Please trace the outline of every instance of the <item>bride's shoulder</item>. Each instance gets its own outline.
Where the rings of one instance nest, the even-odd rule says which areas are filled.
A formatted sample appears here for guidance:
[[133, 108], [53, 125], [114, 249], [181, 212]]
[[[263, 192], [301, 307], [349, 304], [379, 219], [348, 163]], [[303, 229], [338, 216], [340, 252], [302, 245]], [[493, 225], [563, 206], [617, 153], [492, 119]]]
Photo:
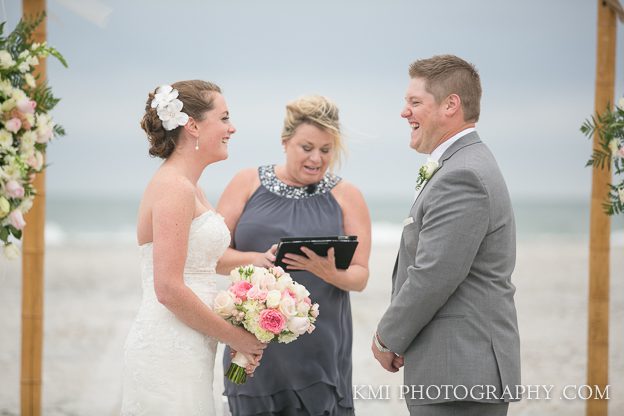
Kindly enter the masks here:
[[195, 185], [185, 176], [178, 174], [173, 174], [170, 172], [157, 172], [149, 183], [147, 191], [151, 194], [158, 196], [158, 200], [164, 197], [168, 199], [187, 199], [194, 200], [195, 190]]

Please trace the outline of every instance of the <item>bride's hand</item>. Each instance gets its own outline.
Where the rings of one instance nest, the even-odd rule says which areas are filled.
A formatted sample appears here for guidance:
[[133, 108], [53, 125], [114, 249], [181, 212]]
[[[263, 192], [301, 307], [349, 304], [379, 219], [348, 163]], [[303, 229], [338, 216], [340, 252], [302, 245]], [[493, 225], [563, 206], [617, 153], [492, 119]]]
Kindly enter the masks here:
[[231, 348], [247, 355], [253, 355], [251, 356], [261, 355], [263, 351], [268, 345], [261, 342], [253, 335], [240, 327], [232, 327], [232, 339], [227, 343]]
[[276, 259], [275, 255], [277, 250], [277, 244], [273, 244], [266, 252], [262, 253], [257, 253], [254, 263], [256, 266], [269, 268], [274, 266], [274, 263]]

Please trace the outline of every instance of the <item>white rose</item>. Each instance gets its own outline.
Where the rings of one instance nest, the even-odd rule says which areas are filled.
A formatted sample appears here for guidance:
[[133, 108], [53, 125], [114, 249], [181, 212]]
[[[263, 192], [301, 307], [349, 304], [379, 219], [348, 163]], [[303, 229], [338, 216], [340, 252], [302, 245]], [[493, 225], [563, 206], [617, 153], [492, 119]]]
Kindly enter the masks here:
[[25, 61], [18, 65], [18, 69], [21, 73], [25, 73], [29, 71], [30, 70], [30, 66], [27, 61], [26, 63]]
[[618, 106], [619, 108], [624, 110], [624, 97], [621, 97], [618, 101]]
[[287, 274], [283, 274], [278, 280], [277, 278], [276, 288], [281, 291], [282, 291], [286, 288], [291, 286], [292, 284], [292, 278]]
[[619, 199], [621, 203], [624, 203], [624, 188], [620, 188], [619, 190], [618, 188], [618, 193]]
[[9, 243], [4, 246], [4, 254], [8, 259], [13, 260], [18, 258], [20, 254], [20, 250], [19, 249], [15, 244]]
[[24, 78], [26, 83], [29, 87], [34, 88], [36, 87], [36, 81], [33, 75], [29, 74], [25, 74]]
[[277, 308], [280, 304], [281, 296], [281, 292], [277, 290], [271, 290], [267, 293], [266, 300], [266, 304], [268, 308]]
[[617, 153], [619, 149], [618, 144], [618, 140], [616, 139], [612, 139], [609, 143], [608, 145], [609, 149], [611, 152], [612, 156], [615, 156]]
[[11, 98], [7, 100], [0, 106], [0, 110], [4, 112], [8, 112], [12, 110], [16, 105], [16, 100], [13, 98]]
[[24, 50], [18, 55], [18, 59], [28, 58], [30, 56], [30, 52], [28, 50]]
[[307, 317], [294, 317], [289, 319], [287, 325], [288, 330], [298, 335], [302, 335], [307, 331], [310, 324]]
[[3, 148], [8, 149], [12, 147], [13, 139], [13, 135], [9, 132], [4, 129], [0, 130], [0, 148]]
[[0, 81], [0, 93], [1, 93], [6, 96], [10, 96], [12, 93], [13, 88], [9, 81], [7, 80], [4, 80]]
[[239, 268], [237, 267], [231, 271], [229, 275], [230, 279], [233, 283], [235, 283], [241, 280], [243, 280], [242, 279], [238, 270]]
[[429, 179], [438, 167], [439, 165], [437, 161], [430, 159], [428, 159], [424, 166], [423, 164], [424, 171], [424, 175], [426, 179]]
[[236, 308], [234, 302], [234, 298], [233, 294], [229, 291], [220, 291], [215, 298], [214, 303], [214, 309], [216, 313], [225, 318], [231, 317]]
[[32, 208], [33, 204], [34, 196], [30, 196], [22, 200], [21, 204], [17, 207], [23, 214], [25, 214]]
[[306, 302], [302, 302], [304, 301], [297, 303], [297, 311], [298, 315], [302, 315], [307, 316], [308, 313], [310, 309], [310, 305]]
[[287, 295], [282, 298], [279, 305], [279, 310], [288, 318], [294, 317], [297, 313], [296, 303], [295, 303], [294, 299]]
[[30, 66], [37, 66], [39, 63], [39, 61], [37, 57], [35, 56], [31, 56], [27, 58], [26, 61]]
[[303, 285], [295, 283], [294, 291], [298, 301], [302, 301], [302, 300], [310, 295], [310, 293]]
[[11, 210], [10, 204], [8, 200], [4, 197], [0, 195], [0, 218], [3, 218], [7, 216]]
[[[14, 88], [12, 91], [12, 97], [15, 101], [16, 103], [22, 100], [29, 99], [29, 98], [25, 93], [25, 92], [18, 88]], [[46, 115], [47, 119], [49, 119], [49, 116]]]
[[16, 64], [11, 55], [8, 51], [4, 50], [0, 50], [0, 67], [4, 69], [6, 69], [11, 67]]

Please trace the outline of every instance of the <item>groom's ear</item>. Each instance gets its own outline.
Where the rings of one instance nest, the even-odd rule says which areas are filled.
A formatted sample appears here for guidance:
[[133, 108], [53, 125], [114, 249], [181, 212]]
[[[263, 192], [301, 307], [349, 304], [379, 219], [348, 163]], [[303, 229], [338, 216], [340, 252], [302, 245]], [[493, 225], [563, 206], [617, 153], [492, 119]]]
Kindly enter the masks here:
[[457, 112], [461, 110], [461, 98], [456, 94], [450, 94], [446, 99], [444, 105], [445, 113], [446, 111], [449, 116], [454, 116]]

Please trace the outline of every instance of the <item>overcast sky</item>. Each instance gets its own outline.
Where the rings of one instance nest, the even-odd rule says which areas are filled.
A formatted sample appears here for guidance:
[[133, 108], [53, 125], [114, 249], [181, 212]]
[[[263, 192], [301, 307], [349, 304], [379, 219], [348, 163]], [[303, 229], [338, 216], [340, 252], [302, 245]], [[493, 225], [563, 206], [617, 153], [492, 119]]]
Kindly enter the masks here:
[[[368, 196], [412, 194], [418, 168], [425, 158], [408, 147], [410, 132], [407, 123], [399, 117], [408, 80], [407, 67], [413, 60], [450, 52], [474, 63], [480, 72], [484, 91], [478, 132], [496, 155], [513, 197], [585, 197], [590, 191], [591, 170], [584, 167], [592, 145], [578, 130], [584, 119], [593, 112], [596, 44], [596, 0], [511, 1], [489, 0], [402, 1], [255, 0], [203, 1], [117, 0], [83, 1], [82, 11], [106, 22], [102, 28], [66, 7], [76, 1], [48, 0], [48, 41], [67, 57], [68, 70], [52, 59], [48, 61], [48, 78], [55, 94], [63, 99], [52, 115], [69, 133], [49, 146], [48, 195], [138, 196], [160, 162], [147, 156], [147, 141], [139, 125], [148, 91], [161, 84], [197, 78], [213, 81], [222, 87], [237, 131], [229, 145], [230, 159], [208, 167], [200, 183], [209, 195], [218, 195], [235, 172], [246, 167], [283, 161], [280, 134], [286, 102], [306, 93], [329, 95], [339, 106], [350, 155], [339, 174], [357, 185]], [[624, 93], [623, 61], [624, 27], [619, 23], [616, 97]], [[6, 0], [5, 4], [7, 27], [12, 30], [21, 14], [21, 0]]]

